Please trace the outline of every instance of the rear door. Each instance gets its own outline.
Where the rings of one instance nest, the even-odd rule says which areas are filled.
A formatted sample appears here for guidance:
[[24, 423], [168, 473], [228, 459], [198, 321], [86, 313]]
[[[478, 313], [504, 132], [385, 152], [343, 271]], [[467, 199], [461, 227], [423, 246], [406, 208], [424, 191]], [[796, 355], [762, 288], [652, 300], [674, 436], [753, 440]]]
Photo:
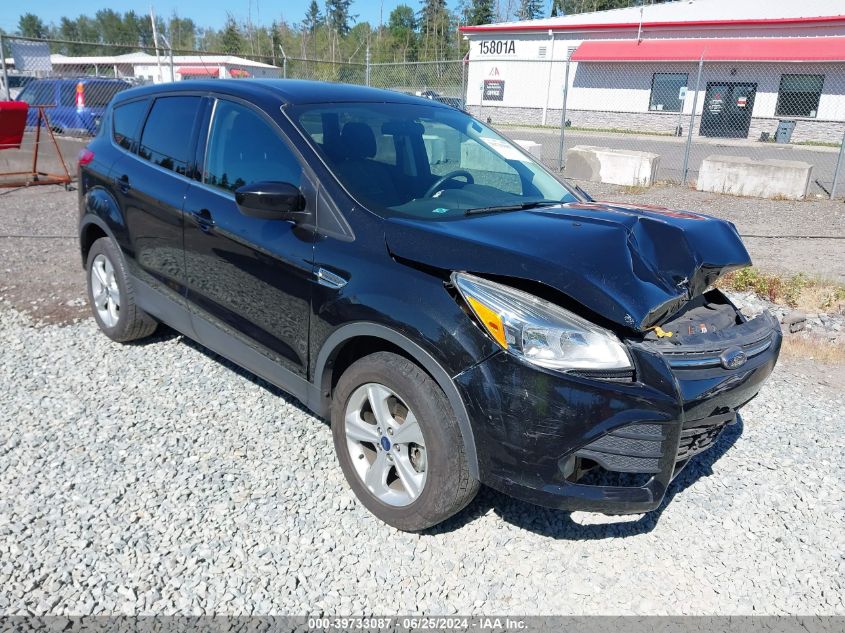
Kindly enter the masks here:
[[186, 198], [185, 252], [189, 303], [193, 312], [193, 325], [200, 342], [255, 370], [256, 361], [243, 356], [245, 350], [259, 354], [262, 362], [268, 361], [302, 377], [306, 375], [311, 288], [314, 282], [313, 265], [314, 233], [286, 221], [261, 219], [242, 215], [235, 201], [234, 191], [243, 185], [263, 181], [287, 182], [300, 187], [303, 181], [303, 168], [278, 126], [265, 113], [244, 102], [220, 98], [214, 105], [208, 135], [202, 178], [190, 186]]
[[151, 103], [140, 133], [136, 153], [125, 155], [112, 167], [113, 189], [123, 210], [129, 237], [127, 259], [133, 275], [142, 282], [184, 307], [185, 271], [182, 243], [184, 226], [183, 203], [190, 183], [189, 176], [193, 168], [193, 148], [196, 138], [196, 130], [203, 100], [201, 96], [179, 94], [156, 97]]

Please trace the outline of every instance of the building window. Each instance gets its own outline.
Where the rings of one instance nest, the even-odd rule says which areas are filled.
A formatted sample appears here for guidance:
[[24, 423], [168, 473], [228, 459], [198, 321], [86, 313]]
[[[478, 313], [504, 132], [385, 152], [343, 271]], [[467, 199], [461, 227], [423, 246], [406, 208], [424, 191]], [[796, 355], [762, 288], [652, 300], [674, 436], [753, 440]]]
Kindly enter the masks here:
[[657, 111], [680, 112], [683, 106], [682, 89], [687, 87], [688, 79], [688, 73], [654, 73], [653, 78], [649, 108], [651, 110]]
[[780, 84], [776, 112], [776, 116], [787, 116], [816, 118], [825, 75], [791, 74], [782, 74]]

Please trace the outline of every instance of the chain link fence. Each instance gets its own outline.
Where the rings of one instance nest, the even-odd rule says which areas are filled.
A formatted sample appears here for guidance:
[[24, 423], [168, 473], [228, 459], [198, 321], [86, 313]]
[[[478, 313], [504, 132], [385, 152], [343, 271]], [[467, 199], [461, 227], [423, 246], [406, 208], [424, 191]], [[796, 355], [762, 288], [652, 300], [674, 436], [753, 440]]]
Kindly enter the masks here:
[[812, 164], [809, 195], [845, 196], [845, 158], [842, 151], [845, 134], [845, 63], [732, 63], [711, 61], [626, 63], [485, 57], [480, 59], [431, 62], [380, 63], [314, 60], [279, 55], [275, 57], [91, 44], [53, 40], [36, 42], [52, 53], [48, 67], [36, 71], [16, 68], [13, 47], [33, 40], [2, 35], [3, 84], [0, 96], [45, 106], [51, 127], [61, 135], [87, 137], [95, 132], [108, 101], [119, 91], [140, 84], [213, 78], [273, 77], [350, 83], [388, 89], [432, 99], [465, 110], [517, 140], [547, 165], [566, 174], [567, 151], [578, 145], [648, 152], [659, 156], [657, 180], [695, 186], [703, 160], [710, 156], [745, 157], [754, 160], [788, 160]]
[[499, 59], [472, 60], [469, 65], [467, 88], [467, 111], [512, 136], [524, 141], [548, 165], [566, 172], [566, 152], [577, 145], [653, 153], [659, 156], [657, 180], [695, 186], [702, 162], [709, 156], [745, 157], [754, 161], [797, 161], [812, 165], [808, 195], [828, 197], [845, 195], [843, 145], [845, 134], [845, 68], [844, 64], [800, 63], [732, 63], [703, 60], [687, 63], [636, 63]]

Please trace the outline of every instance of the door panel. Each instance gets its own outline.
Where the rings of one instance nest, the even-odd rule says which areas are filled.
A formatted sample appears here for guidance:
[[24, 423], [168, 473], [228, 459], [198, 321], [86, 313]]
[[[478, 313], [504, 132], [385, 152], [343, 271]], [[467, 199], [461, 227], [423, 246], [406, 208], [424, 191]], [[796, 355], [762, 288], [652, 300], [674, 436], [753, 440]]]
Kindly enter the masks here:
[[707, 86], [700, 128], [700, 135], [705, 136], [724, 138], [747, 138], [749, 129], [756, 91], [757, 83], [711, 82]]
[[203, 183], [191, 184], [186, 200], [185, 253], [189, 304], [195, 316], [194, 327], [201, 341], [215, 349], [213, 338], [220, 332], [236, 339], [298, 375], [305, 376], [307, 365], [310, 300], [313, 283], [313, 232], [299, 229], [287, 221], [258, 219], [242, 215], [235, 202], [234, 189], [252, 182], [274, 180], [300, 185], [301, 167], [271, 122], [247, 106], [219, 99], [215, 106], [209, 137]]
[[190, 182], [187, 177], [200, 97], [180, 96], [157, 98], [152, 106], [141, 134], [138, 155], [126, 155], [112, 168], [113, 188], [124, 210], [130, 241], [130, 257], [134, 260], [132, 274], [173, 299], [183, 299], [186, 278], [182, 245], [184, 224], [183, 205]]

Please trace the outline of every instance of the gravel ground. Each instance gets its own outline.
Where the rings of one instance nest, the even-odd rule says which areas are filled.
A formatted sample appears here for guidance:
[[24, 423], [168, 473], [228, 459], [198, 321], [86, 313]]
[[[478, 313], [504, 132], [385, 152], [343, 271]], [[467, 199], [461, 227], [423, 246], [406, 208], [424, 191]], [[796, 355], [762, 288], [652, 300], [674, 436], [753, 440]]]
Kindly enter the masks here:
[[543, 510], [485, 490], [467, 510], [427, 535], [404, 535], [378, 522], [353, 498], [334, 459], [329, 427], [277, 391], [168, 330], [145, 344], [117, 345], [98, 333], [91, 319], [70, 325], [34, 327], [27, 316], [5, 304], [0, 310], [0, 610], [7, 614], [213, 613], [218, 614], [384, 613], [610, 614], [844, 614], [845, 540], [845, 437], [841, 428], [845, 407], [842, 388], [810, 377], [802, 365], [781, 364], [765, 388], [713, 449], [697, 458], [671, 487], [666, 504], [650, 515], [610, 519], [599, 515]]
[[[353, 498], [334, 459], [329, 427], [282, 393], [166, 329], [147, 343], [119, 346], [97, 332], [84, 301], [84, 281], [74, 237], [76, 194], [47, 186], [0, 195], [0, 501], [0, 614], [178, 613], [252, 614], [350, 613], [679, 614], [845, 614], [842, 585], [845, 574], [845, 438], [840, 427], [845, 415], [845, 367], [784, 360], [762, 392], [710, 452], [700, 455], [673, 485], [663, 507], [647, 516], [623, 518], [542, 510], [484, 489], [467, 511], [425, 536], [399, 533], [373, 519]], [[638, 195], [607, 187], [607, 196], [707, 211], [736, 221], [742, 232], [824, 230], [843, 235], [842, 203], [766, 203], [660, 187]], [[791, 272], [837, 271], [844, 267], [841, 252], [792, 249]], [[754, 260], [784, 254], [783, 241], [761, 240], [758, 252], [749, 239]], [[606, 198], [592, 183], [587, 190]]]

